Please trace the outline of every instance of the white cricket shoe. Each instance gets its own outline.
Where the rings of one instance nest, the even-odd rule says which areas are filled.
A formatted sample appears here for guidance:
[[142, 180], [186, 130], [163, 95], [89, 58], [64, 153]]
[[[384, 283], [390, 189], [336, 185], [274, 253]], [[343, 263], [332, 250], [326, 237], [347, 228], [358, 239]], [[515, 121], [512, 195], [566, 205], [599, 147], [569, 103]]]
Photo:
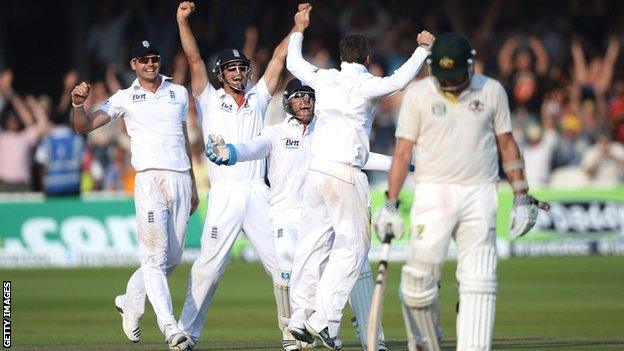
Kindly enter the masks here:
[[287, 327], [282, 330], [283, 335], [282, 346], [285, 351], [301, 351], [302, 347], [301, 342], [294, 338], [294, 337], [289, 331]]
[[170, 332], [170, 326], [166, 326], [165, 329], [166, 333], [170, 335], [167, 336], [167, 341], [170, 351], [188, 351], [190, 343], [189, 342], [190, 338], [184, 333], [179, 331], [175, 327], [175, 331]]
[[118, 295], [115, 299], [115, 305], [117, 310], [120, 314], [122, 318], [122, 328], [126, 336], [131, 342], [135, 343], [139, 342], [141, 333], [139, 319], [131, 317], [128, 313], [124, 313], [125, 303], [125, 295]]

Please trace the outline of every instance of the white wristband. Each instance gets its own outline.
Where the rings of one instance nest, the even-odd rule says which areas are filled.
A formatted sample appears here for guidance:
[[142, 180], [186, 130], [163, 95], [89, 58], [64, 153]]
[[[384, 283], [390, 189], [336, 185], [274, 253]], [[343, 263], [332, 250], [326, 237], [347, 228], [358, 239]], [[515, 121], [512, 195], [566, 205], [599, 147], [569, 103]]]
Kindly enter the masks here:
[[511, 186], [513, 191], [520, 191], [527, 190], [529, 189], [528, 184], [526, 180], [517, 180], [519, 181], [515, 181], [511, 182]]
[[72, 105], [74, 108], [78, 108], [83, 107], [84, 103], [83, 101], [83, 103], [78, 105], [76, 104], [72, 101]]

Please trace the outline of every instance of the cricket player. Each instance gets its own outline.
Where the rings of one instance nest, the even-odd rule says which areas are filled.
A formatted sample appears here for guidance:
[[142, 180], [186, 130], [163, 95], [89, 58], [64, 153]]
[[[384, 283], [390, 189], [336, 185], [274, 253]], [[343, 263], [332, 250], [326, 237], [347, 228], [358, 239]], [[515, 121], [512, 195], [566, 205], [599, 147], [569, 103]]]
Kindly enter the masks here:
[[[220, 167], [215, 164], [208, 164], [211, 187], [208, 198], [207, 215], [201, 241], [201, 253], [191, 269], [186, 297], [179, 323], [179, 328], [191, 337], [191, 349], [199, 339], [217, 284], [229, 261], [231, 248], [241, 229], [251, 242], [265, 269], [276, 283], [279, 279], [269, 219], [268, 187], [264, 181], [266, 170], [265, 159], [255, 161], [240, 163], [230, 167]], [[196, 43], [188, 19], [195, 8], [194, 2], [181, 2], [176, 13], [182, 46], [190, 66], [192, 92], [195, 97], [205, 142], [209, 144], [209, 134], [221, 135], [228, 140], [236, 143], [249, 141], [261, 133], [264, 123], [264, 116], [273, 93], [277, 90], [279, 77], [283, 69], [288, 45], [288, 36], [276, 47], [264, 73], [256, 85], [250, 87], [250, 60], [239, 50], [231, 49], [220, 52], [212, 69], [222, 86], [217, 90], [209, 84], [207, 70]], [[278, 307], [288, 302], [281, 301], [281, 295], [276, 295]], [[284, 341], [289, 335], [283, 335]]]
[[85, 81], [74, 88], [71, 94], [73, 108], [71, 114], [73, 128], [80, 133], [87, 133], [106, 124], [115, 118], [123, 118], [131, 141], [132, 165], [136, 170], [134, 199], [136, 211], [138, 239], [142, 266], [130, 278], [125, 295], [116, 296], [115, 304], [122, 316], [123, 330], [130, 341], [138, 343], [140, 336], [139, 318], [143, 315], [146, 293], [152, 305], [160, 327], [163, 332], [171, 350], [186, 349], [189, 339], [178, 327], [173, 314], [170, 292], [166, 278], [181, 261], [189, 216], [197, 209], [198, 195], [193, 176], [186, 122], [188, 107], [188, 93], [185, 87], [170, 83], [170, 78], [159, 74], [160, 66], [160, 56], [156, 47], [146, 39], [132, 46], [130, 65], [138, 77], [130, 87], [117, 92], [98, 110], [87, 116], [83, 104], [89, 94], [90, 86]]
[[407, 61], [389, 77], [375, 77], [366, 70], [370, 63], [370, 45], [363, 35], [348, 35], [340, 41], [341, 69], [319, 69], [303, 59], [301, 52], [304, 31], [309, 25], [309, 14], [313, 7], [309, 6], [295, 15], [295, 27], [290, 39], [287, 60], [287, 69], [297, 78], [308, 83], [316, 92], [316, 123], [310, 146], [311, 154], [304, 190], [301, 227], [295, 252], [291, 282], [292, 315], [289, 324], [289, 329], [295, 338], [309, 343], [313, 336], [319, 338], [325, 347], [335, 349], [336, 345], [328, 330], [330, 323], [341, 323], [343, 308], [360, 273], [370, 248], [370, 192], [367, 177], [361, 170], [369, 156], [369, 137], [374, 115], [373, 111], [377, 99], [402, 89], [415, 77], [429, 53], [429, 47], [433, 44], [434, 36], [424, 30], [417, 37], [418, 47]]
[[[278, 322], [281, 330], [287, 329], [291, 313], [289, 301], [290, 280], [292, 265], [301, 219], [304, 183], [310, 157], [309, 148], [312, 134], [314, 130], [314, 116], [315, 90], [296, 79], [292, 79], [286, 86], [282, 101], [286, 116], [282, 123], [264, 128], [261, 135], [248, 142], [234, 144], [208, 144], [206, 153], [209, 159], [217, 164], [231, 165], [240, 162], [268, 158], [268, 178], [271, 186], [269, 199], [270, 207], [269, 213], [279, 271], [279, 278], [276, 282], [276, 294], [283, 294], [282, 300], [289, 303], [278, 307]], [[371, 302], [373, 286], [370, 262], [366, 259], [362, 270], [350, 295], [349, 301], [355, 314], [358, 339], [366, 350], [366, 328]], [[372, 153], [363, 169], [388, 171], [391, 161], [390, 156]], [[284, 340], [284, 350], [299, 350], [299, 343], [291, 337], [291, 340]], [[339, 324], [330, 322], [329, 330], [330, 336], [337, 337]], [[381, 328], [377, 328], [380, 332], [378, 350], [387, 350]], [[218, 135], [214, 140], [222, 140]]]
[[440, 351], [440, 345], [438, 284], [451, 237], [456, 241], [458, 259], [456, 277], [459, 283], [459, 306], [457, 320], [457, 351], [491, 350], [497, 288], [496, 216], [497, 208], [498, 153], [501, 158], [503, 168], [514, 192], [514, 206], [511, 220], [510, 237], [516, 237], [525, 233], [534, 225], [539, 207], [547, 210], [548, 204], [539, 202], [527, 194], [528, 186], [523, 172], [524, 164], [517, 145], [513, 138], [507, 96], [500, 82], [474, 72], [475, 54], [466, 38], [456, 33], [445, 33], [436, 38], [429, 61], [432, 75], [416, 83], [407, 90], [403, 98], [396, 132], [397, 142], [389, 178], [388, 201], [376, 218], [377, 233], [385, 233], [389, 226], [398, 237], [402, 232], [402, 221], [397, 212], [398, 195], [407, 174], [402, 168], [410, 162], [413, 148], [416, 154], [415, 197], [411, 212], [411, 233], [409, 256], [402, 270], [400, 291], [410, 351]]

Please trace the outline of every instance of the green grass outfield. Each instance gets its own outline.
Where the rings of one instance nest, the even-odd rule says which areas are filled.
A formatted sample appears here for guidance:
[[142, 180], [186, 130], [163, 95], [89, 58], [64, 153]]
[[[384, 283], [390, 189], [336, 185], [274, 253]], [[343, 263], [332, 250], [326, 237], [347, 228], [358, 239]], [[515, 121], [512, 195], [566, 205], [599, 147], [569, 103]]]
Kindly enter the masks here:
[[[499, 262], [499, 283], [494, 349], [507, 350], [624, 350], [624, 257], [586, 257], [572, 258], [511, 259]], [[166, 346], [158, 330], [152, 310], [148, 307], [142, 322], [143, 334], [139, 345], [127, 342], [122, 332], [120, 318], [113, 306], [113, 297], [123, 290], [132, 268], [118, 269], [79, 269], [1, 270], [1, 280], [12, 280], [12, 323], [13, 350], [165, 350]], [[277, 330], [271, 283], [259, 265], [233, 262], [228, 268], [217, 292], [202, 338], [196, 350], [280, 350], [281, 335]], [[391, 268], [384, 313], [384, 328], [392, 350], [405, 350], [404, 333], [397, 294], [400, 265], [394, 264]], [[456, 290], [454, 280], [455, 263], [451, 262], [445, 266], [441, 292], [443, 308], [442, 325], [445, 330], [443, 350], [454, 350]], [[182, 266], [170, 278], [177, 317], [184, 297], [189, 266]], [[352, 314], [347, 307], [341, 335], [345, 343], [345, 350], [358, 350], [353, 329], [348, 321]]]

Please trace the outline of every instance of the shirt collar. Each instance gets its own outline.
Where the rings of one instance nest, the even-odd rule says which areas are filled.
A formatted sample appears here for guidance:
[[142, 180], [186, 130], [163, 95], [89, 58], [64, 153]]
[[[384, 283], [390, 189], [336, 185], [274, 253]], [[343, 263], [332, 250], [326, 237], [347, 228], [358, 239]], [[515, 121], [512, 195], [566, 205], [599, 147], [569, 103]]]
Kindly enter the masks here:
[[363, 73], [368, 72], [368, 69], [363, 65], [358, 63], [342, 62], [341, 63], [341, 71], [349, 73], [353, 72], [354, 73]]
[[[226, 97], [226, 95], [228, 95], [225, 91], [223, 87], [222, 87], [217, 90], [217, 96], [222, 99]], [[249, 95], [254, 94], [255, 92], [255, 91], [251, 89], [254, 87], [247, 87], [244, 94], [244, 98], [247, 99]]]
[[[165, 85], [169, 80], [172, 80], [172, 77], [169, 77], [162, 74], [159, 74], [159, 75], [161, 79], [161, 84], [158, 89], [159, 89]], [[131, 86], [134, 90], [143, 89], [143, 88], [139, 83], [139, 82], [138, 78], [136, 78], [131, 85]]]

